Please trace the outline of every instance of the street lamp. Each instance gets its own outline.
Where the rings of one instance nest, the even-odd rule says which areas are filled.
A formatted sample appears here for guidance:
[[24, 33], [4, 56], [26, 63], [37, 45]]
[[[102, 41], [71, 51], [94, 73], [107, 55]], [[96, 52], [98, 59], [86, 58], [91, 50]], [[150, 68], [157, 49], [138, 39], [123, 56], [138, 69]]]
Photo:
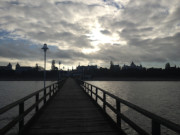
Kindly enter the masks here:
[[44, 88], [45, 90], [46, 82], [46, 52], [49, 48], [48, 49], [47, 44], [44, 44], [44, 45], [41, 49], [45, 50], [44, 51]]
[[61, 61], [59, 61], [59, 81], [60, 79], [60, 67]]

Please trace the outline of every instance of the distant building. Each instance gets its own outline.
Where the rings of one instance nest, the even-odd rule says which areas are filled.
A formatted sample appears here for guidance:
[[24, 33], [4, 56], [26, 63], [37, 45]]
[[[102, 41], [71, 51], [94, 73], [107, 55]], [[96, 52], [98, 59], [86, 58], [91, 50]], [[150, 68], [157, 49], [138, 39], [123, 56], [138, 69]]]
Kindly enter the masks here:
[[44, 68], [40, 66], [39, 67], [37, 63], [35, 69], [37, 71], [43, 71], [44, 69]]
[[173, 67], [171, 66], [169, 62], [165, 64], [165, 70], [176, 70], [177, 69], [176, 65]]
[[25, 66], [20, 66], [20, 64], [18, 62], [16, 65], [16, 70], [17, 72], [30, 71], [34, 70], [34, 68], [33, 67]]
[[140, 66], [134, 64], [133, 60], [132, 63], [129, 65], [131, 66], [125, 65], [122, 67], [122, 70], [135, 69], [141, 70], [145, 69], [145, 67], [144, 69], [140, 63]]
[[94, 65], [82, 66], [79, 65], [77, 68], [78, 73], [79, 72], [82, 72], [86, 70], [92, 70], [90, 71], [94, 70], [97, 70], [97, 65]]
[[113, 71], [120, 71], [120, 66], [118, 65], [114, 65], [114, 64], [111, 60], [110, 65], [110, 70]]
[[0, 70], [6, 70], [7, 71], [12, 70], [12, 66], [10, 62], [7, 66], [0, 66]]

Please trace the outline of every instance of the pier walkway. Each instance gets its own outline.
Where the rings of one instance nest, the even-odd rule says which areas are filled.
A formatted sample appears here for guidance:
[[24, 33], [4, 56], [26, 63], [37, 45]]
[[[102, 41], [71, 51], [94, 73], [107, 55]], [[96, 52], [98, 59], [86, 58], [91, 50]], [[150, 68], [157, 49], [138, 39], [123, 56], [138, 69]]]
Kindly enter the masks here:
[[114, 127], [112, 125], [99, 109], [83, 91], [77, 83], [72, 79], [67, 79], [67, 80], [62, 88], [57, 94], [42, 111], [41, 115], [37, 118], [31, 126], [24, 133], [28, 135], [51, 135], [55, 134], [68, 135], [102, 135], [116, 135], [120, 134], [118, 130]]

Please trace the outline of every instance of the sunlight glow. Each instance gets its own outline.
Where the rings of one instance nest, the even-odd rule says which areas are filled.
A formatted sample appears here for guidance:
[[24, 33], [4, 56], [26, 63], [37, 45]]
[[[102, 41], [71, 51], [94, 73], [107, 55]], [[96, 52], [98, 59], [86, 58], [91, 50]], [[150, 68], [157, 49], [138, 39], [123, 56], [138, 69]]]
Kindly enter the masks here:
[[106, 34], [104, 34], [100, 31], [106, 30], [102, 28], [98, 22], [96, 22], [94, 27], [92, 29], [90, 34], [87, 34], [88, 37], [89, 35], [89, 39], [92, 40], [92, 44], [96, 46], [96, 45], [101, 44], [108, 44], [112, 45], [115, 44], [126, 45], [126, 42], [119, 39], [119, 35], [115, 34], [110, 34], [112, 33]]
[[88, 54], [99, 51], [100, 49], [97, 47], [96, 47], [92, 49], [90, 48], [83, 48], [82, 51], [84, 54]]

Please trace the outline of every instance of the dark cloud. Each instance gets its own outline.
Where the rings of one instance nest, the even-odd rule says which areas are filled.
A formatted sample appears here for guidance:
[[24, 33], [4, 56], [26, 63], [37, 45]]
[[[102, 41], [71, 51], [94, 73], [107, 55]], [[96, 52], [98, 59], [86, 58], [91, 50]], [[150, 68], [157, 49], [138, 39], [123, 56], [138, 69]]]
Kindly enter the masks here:
[[103, 2], [104, 2], [108, 5], [116, 7], [118, 9], [124, 9], [125, 8], [123, 4], [115, 2], [116, 1], [110, 0], [103, 0]]
[[[0, 40], [0, 57], [9, 58], [21, 59], [26, 60], [31, 60], [35, 61], [42, 60], [43, 52], [41, 49], [42, 47], [42, 45], [35, 45], [27, 41], [23, 41], [15, 40], [3, 39], [5, 40]], [[80, 58], [83, 58], [88, 57], [81, 52], [76, 51], [72, 49], [65, 50], [61, 50], [57, 47], [53, 46], [49, 45], [51, 46], [48, 46], [49, 49], [47, 54], [50, 59], [56, 59], [58, 58], [76, 60]]]
[[111, 32], [107, 30], [101, 30], [101, 33], [107, 35], [111, 35]]

